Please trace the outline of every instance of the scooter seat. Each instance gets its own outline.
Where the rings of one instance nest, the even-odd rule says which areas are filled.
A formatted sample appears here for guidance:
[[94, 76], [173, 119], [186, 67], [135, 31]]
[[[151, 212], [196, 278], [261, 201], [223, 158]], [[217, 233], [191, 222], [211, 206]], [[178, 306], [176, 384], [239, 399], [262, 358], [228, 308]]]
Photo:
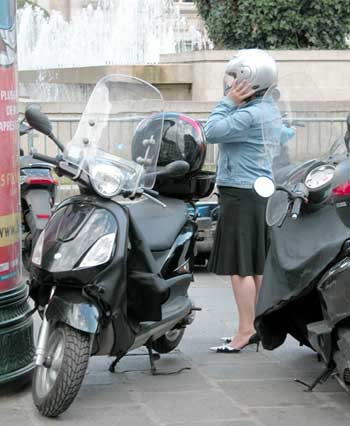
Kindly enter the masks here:
[[171, 248], [176, 238], [185, 224], [188, 218], [187, 206], [183, 201], [166, 197], [158, 197], [159, 201], [163, 202], [166, 206], [165, 208], [151, 200], [144, 200], [128, 205], [131, 220], [136, 223], [147, 245], [151, 251], [164, 251]]

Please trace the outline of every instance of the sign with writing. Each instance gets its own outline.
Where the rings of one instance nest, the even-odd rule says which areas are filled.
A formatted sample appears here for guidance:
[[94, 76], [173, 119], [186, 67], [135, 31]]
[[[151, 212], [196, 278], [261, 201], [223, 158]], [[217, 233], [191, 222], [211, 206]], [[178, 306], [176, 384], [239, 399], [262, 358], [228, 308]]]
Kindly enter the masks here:
[[17, 123], [17, 75], [16, 52], [16, 25], [15, 18], [16, 0], [0, 0], [0, 7], [0, 291], [8, 290], [16, 286], [21, 279], [20, 258], [20, 219], [19, 168], [19, 153]]

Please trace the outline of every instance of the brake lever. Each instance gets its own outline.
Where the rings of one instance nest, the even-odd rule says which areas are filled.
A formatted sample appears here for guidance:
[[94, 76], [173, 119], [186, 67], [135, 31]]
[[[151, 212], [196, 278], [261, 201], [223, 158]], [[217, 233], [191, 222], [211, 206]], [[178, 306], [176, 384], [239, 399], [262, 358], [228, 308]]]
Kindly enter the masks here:
[[144, 192], [145, 193], [142, 193], [143, 196], [149, 199], [157, 204], [158, 204], [164, 208], [165, 208], [168, 206], [156, 198]]
[[284, 215], [280, 221], [277, 225], [278, 228], [281, 228], [283, 225], [287, 217], [289, 209], [287, 210], [286, 211]]

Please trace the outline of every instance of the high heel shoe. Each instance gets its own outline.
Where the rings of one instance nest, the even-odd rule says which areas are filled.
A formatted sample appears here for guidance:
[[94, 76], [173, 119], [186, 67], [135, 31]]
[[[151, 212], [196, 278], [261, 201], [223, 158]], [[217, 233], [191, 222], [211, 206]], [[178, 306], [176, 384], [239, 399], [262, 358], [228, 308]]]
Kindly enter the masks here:
[[232, 340], [232, 338], [227, 337], [223, 337], [222, 340], [226, 343], [222, 345], [210, 348], [211, 351], [219, 353], [238, 353], [247, 346], [252, 344], [256, 344], [257, 345], [256, 350], [257, 353], [259, 350], [260, 342], [260, 338], [257, 333], [254, 333], [249, 339], [247, 343], [239, 349], [231, 346], [229, 344]]

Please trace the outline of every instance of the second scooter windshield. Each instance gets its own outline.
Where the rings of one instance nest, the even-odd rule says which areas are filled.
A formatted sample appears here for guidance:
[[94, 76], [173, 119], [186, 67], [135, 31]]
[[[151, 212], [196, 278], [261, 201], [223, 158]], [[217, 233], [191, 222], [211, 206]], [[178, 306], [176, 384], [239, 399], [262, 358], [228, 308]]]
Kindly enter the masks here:
[[265, 94], [262, 100], [262, 106], [261, 123], [265, 150], [264, 159], [273, 162], [274, 175], [279, 177], [279, 182], [284, 182], [288, 177], [291, 170], [300, 165], [316, 159], [325, 160], [332, 154], [344, 155], [346, 150], [342, 137], [343, 129], [341, 122], [334, 117], [333, 120], [326, 116], [321, 105], [323, 100], [321, 91], [310, 76], [304, 73], [294, 73], [283, 76], [279, 80], [278, 87], [271, 87]]

